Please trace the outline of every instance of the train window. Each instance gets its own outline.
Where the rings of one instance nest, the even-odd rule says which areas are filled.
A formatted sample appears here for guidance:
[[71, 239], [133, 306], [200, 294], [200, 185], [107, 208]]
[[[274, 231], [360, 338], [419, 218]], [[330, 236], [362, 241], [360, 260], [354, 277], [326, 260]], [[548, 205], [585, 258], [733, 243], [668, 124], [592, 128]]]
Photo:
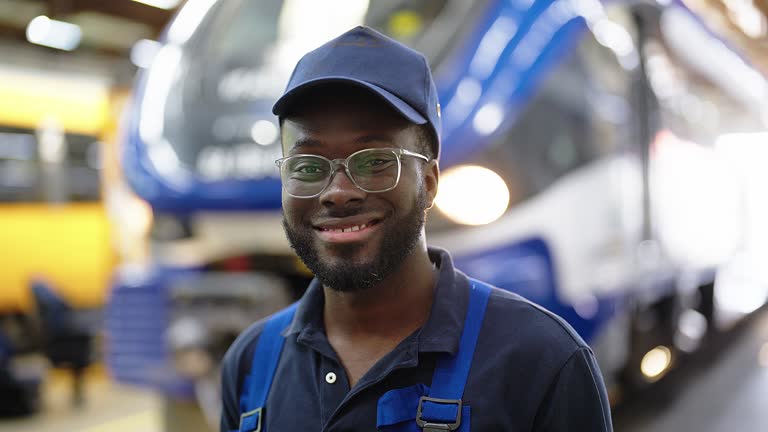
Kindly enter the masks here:
[[614, 56], [605, 54], [606, 50], [588, 34], [574, 52], [549, 74], [514, 124], [473, 161], [499, 173], [507, 182], [511, 195], [511, 206], [544, 190], [563, 176], [598, 159], [625, 150], [633, 138], [629, 99], [629, 74], [619, 64]]
[[60, 133], [48, 134], [44, 132], [18, 128], [0, 127], [0, 202], [51, 202], [96, 201], [100, 199], [99, 156], [99, 143], [94, 136]]

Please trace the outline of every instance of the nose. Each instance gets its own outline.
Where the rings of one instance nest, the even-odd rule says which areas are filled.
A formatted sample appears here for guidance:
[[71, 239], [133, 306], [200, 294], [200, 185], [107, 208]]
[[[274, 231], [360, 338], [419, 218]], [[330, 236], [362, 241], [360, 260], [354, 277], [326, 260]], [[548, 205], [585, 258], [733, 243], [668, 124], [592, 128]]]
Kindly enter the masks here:
[[326, 188], [319, 197], [320, 202], [325, 206], [332, 207], [336, 206], [341, 207], [345, 207], [353, 203], [360, 202], [365, 198], [366, 192], [358, 188], [347, 175], [345, 170], [340, 166], [331, 176], [330, 182]]

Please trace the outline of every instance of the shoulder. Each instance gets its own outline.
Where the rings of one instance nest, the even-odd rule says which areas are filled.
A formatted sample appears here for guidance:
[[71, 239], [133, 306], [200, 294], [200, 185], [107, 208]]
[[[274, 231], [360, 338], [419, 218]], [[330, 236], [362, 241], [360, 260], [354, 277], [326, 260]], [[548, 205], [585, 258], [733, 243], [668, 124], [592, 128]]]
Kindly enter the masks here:
[[238, 335], [234, 342], [230, 346], [225, 355], [222, 362], [222, 368], [236, 376], [240, 376], [239, 371], [243, 369], [244, 365], [250, 363], [255, 347], [269, 317], [267, 317], [252, 324]]
[[281, 326], [293, 317], [296, 305], [294, 304], [256, 322], [251, 325], [242, 332], [229, 347], [221, 363], [222, 389], [226, 403], [228, 396], [239, 394], [245, 378], [250, 373], [257, 346], [265, 331], [269, 332], [278, 331], [276, 326]]
[[[224, 358], [223, 363], [226, 367], [235, 364], [239, 364], [248, 359], [252, 354], [266, 326], [272, 321], [277, 325], [287, 325], [293, 317], [297, 305], [293, 304], [274, 313], [252, 324], [241, 333], [230, 346]], [[272, 331], [278, 328], [273, 326]], [[283, 331], [282, 327], [277, 331]]]
[[531, 362], [548, 363], [554, 367], [565, 364], [575, 353], [581, 350], [591, 351], [589, 347], [573, 328], [562, 318], [540, 306], [514, 293], [492, 286], [483, 325], [483, 332], [488, 341], [492, 341], [499, 349], [508, 350], [517, 358], [522, 359], [528, 358]]
[[[278, 314], [284, 314], [290, 307], [254, 323], [242, 332], [230, 346], [222, 361], [221, 368], [221, 385], [222, 397], [221, 430], [231, 430], [237, 427], [240, 412], [239, 402], [246, 376], [250, 374], [254, 354], [257, 344], [270, 320]], [[279, 319], [276, 323], [282, 323]]]
[[248, 364], [247, 360], [252, 356], [259, 340], [266, 331], [269, 337], [278, 337], [278, 333], [284, 335], [288, 331], [287, 327], [291, 325], [298, 306], [298, 302], [282, 309], [263, 319], [258, 321], [251, 325], [238, 336], [227, 351], [223, 360], [223, 369], [232, 369], [236, 364], [238, 369], [243, 368], [243, 363]]
[[237, 427], [239, 415], [239, 402], [244, 378], [249, 372], [255, 346], [266, 322], [266, 318], [253, 324], [239, 335], [229, 348], [222, 361], [221, 370], [222, 409], [221, 418], [221, 430], [231, 430]]

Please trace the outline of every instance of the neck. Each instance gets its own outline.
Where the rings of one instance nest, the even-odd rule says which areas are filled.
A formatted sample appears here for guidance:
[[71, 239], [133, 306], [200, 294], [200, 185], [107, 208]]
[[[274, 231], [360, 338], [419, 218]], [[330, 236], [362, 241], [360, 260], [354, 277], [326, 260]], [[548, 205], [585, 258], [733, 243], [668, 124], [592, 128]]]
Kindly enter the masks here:
[[378, 284], [365, 290], [356, 292], [341, 292], [325, 287], [324, 323], [328, 334], [343, 334], [349, 337], [362, 337], [373, 334], [385, 337], [404, 337], [421, 327], [427, 319], [433, 300], [436, 277], [425, 244], [421, 244], [407, 257], [396, 271]]

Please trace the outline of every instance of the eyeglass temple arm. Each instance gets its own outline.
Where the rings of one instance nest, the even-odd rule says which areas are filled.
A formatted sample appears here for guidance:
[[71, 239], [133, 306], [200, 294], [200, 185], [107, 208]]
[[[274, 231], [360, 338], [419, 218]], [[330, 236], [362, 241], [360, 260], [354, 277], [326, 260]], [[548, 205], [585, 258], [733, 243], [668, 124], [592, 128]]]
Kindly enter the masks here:
[[400, 149], [400, 154], [420, 158], [427, 162], [431, 161], [430, 160], [427, 156], [404, 149]]

